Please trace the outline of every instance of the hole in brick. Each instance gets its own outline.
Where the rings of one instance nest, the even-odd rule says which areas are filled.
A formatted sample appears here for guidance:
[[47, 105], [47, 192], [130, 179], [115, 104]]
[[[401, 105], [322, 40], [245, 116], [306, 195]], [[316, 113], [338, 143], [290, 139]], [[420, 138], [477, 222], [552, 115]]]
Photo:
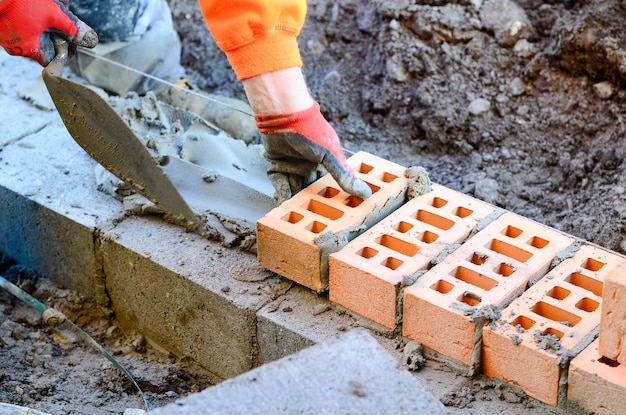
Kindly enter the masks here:
[[446, 294], [451, 291], [454, 287], [454, 285], [444, 280], [440, 280], [435, 283], [430, 288], [440, 293], [445, 294]]
[[534, 247], [539, 249], [543, 248], [549, 244], [549, 241], [539, 237], [535, 236], [528, 241], [528, 244]]
[[327, 226], [326, 224], [316, 221], [313, 221], [312, 223], [308, 225], [305, 229], [313, 233], [319, 233], [323, 231]]
[[346, 201], [345, 205], [352, 208], [357, 207], [364, 201], [362, 199], [355, 196], [350, 196]]
[[438, 235], [434, 233], [427, 231], [425, 231], [421, 236], [421, 241], [427, 243], [431, 243], [437, 240], [438, 239]]
[[603, 356], [601, 356], [601, 357], [597, 359], [597, 361], [603, 364], [607, 365], [611, 367], [616, 367], [620, 366], [619, 362], [616, 361]]
[[595, 272], [601, 269], [605, 264], [592, 258], [588, 258], [582, 265], [582, 267], [588, 270]]
[[380, 177], [379, 179], [384, 182], [387, 183], [389, 183], [393, 181], [398, 178], [398, 176], [387, 172], [384, 172]]
[[452, 274], [452, 276], [458, 279], [467, 283], [475, 286], [487, 291], [491, 290], [497, 283], [496, 281], [475, 271], [468, 269], [464, 267], [457, 267]]
[[568, 290], [562, 287], [558, 286], [556, 286], [546, 293], [547, 296], [554, 298], [558, 300], [562, 300], [566, 298], [571, 292]]
[[301, 220], [302, 220], [304, 216], [296, 212], [291, 212], [282, 217], [282, 220], [293, 224], [297, 223]]
[[356, 170], [360, 173], [366, 174], [370, 172], [374, 169], [374, 167], [365, 163], [361, 163], [359, 167]]
[[371, 188], [372, 194], [374, 194], [380, 190], [380, 187], [375, 185], [368, 182], [365, 183]]
[[321, 202], [314, 200], [310, 200], [308, 204], [304, 207], [308, 210], [314, 213], [325, 217], [332, 220], [336, 220], [342, 217], [344, 212], [340, 210]]
[[319, 192], [317, 193], [321, 196], [327, 198], [332, 198], [339, 194], [341, 190], [331, 187], [326, 187]]
[[514, 273], [515, 269], [513, 265], [505, 263], [501, 263], [494, 271], [498, 274], [507, 277]]
[[470, 292], [464, 292], [458, 299], [458, 301], [462, 302], [471, 306], [475, 306], [479, 304], [483, 300], [481, 300], [480, 296]]
[[504, 255], [519, 261], [524, 262], [532, 257], [532, 253], [531, 253], [520, 248], [502, 241], [494, 239], [491, 243], [487, 248]]
[[395, 237], [386, 234], [379, 237], [376, 241], [377, 243], [404, 255], [410, 257], [414, 256], [419, 250], [419, 247]]
[[565, 281], [591, 292], [597, 296], [602, 296], [603, 284], [602, 282], [586, 276], [580, 273], [574, 272], [567, 277]]
[[431, 205], [436, 208], [440, 208], [444, 206], [448, 203], [448, 201], [438, 197], [436, 197], [432, 200]]
[[384, 261], [380, 264], [382, 265], [393, 270], [395, 270], [400, 267], [403, 263], [404, 262], [400, 260], [392, 257], [389, 257]]
[[357, 254], [364, 258], [369, 259], [377, 255], [378, 251], [370, 247], [365, 247], [363, 248], [357, 252]]
[[587, 297], [585, 297], [576, 303], [576, 308], [587, 312], [591, 312], [595, 311], [598, 307], [600, 303], [596, 301]]
[[535, 321], [525, 316], [520, 315], [509, 324], [515, 327], [519, 326], [525, 330], [529, 330], [531, 328], [535, 325]]
[[506, 236], [512, 238], [517, 238], [523, 231], [517, 228], [510, 225], [505, 228], [505, 229], [502, 233]]
[[420, 221], [431, 225], [443, 230], [447, 230], [454, 226], [455, 222], [430, 212], [423, 210], [418, 210], [415, 215], [415, 218]]
[[560, 308], [544, 302], [540, 301], [534, 305], [531, 309], [531, 311], [543, 317], [560, 323], [567, 326], [571, 327], [576, 325], [581, 319], [581, 317]]
[[464, 218], [468, 217], [469, 216], [473, 213], [473, 211], [467, 208], [463, 207], [459, 207], [455, 210], [454, 214], [459, 217]]
[[551, 335], [555, 336], [559, 339], [562, 339], [564, 333], [556, 329], [552, 328], [548, 328], [541, 333], [542, 336]]
[[410, 230], [413, 226], [412, 224], [402, 221], [400, 222], [394, 226], [394, 229], [398, 231], [399, 232], [404, 233]]
[[475, 252], [470, 259], [470, 262], [476, 265], [481, 265], [485, 263], [488, 259], [488, 256], [485, 254], [477, 252]]

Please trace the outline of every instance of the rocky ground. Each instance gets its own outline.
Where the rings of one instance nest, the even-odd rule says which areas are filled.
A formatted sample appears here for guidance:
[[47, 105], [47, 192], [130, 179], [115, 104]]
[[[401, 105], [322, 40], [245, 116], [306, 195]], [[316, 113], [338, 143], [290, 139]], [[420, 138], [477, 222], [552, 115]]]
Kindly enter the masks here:
[[[524, 216], [613, 250], [625, 251], [626, 200], [624, 99], [626, 39], [622, 29], [626, 15], [622, 1], [556, 1], [523, 0], [457, 1], [433, 0], [337, 1], [309, 0], [309, 16], [300, 38], [305, 73], [311, 89], [349, 151], [365, 150], [405, 165], [423, 165], [436, 182], [489, 201]], [[177, 26], [184, 42], [183, 61], [204, 88], [227, 95], [244, 97], [223, 55], [217, 50], [191, 0], [172, 0]]]
[[[625, 100], [626, 63], [625, 4], [620, 0], [560, 1], [519, 0], [457, 1], [433, 0], [379, 0], [364, 2], [353, 0], [310, 0], [308, 18], [300, 38], [305, 71], [311, 90], [349, 151], [364, 150], [402, 164], [425, 166], [432, 180], [612, 250], [626, 253]], [[42, 408], [54, 413], [121, 413], [125, 407], [143, 407], [131, 384], [106, 360], [68, 333], [42, 324], [39, 317], [5, 293], [0, 294], [0, 401]], [[208, 385], [205, 377], [188, 364], [152, 347], [138, 334], [121, 332], [109, 310], [83, 303], [78, 296], [14, 266], [9, 273], [23, 286], [66, 313], [113, 352], [135, 374], [150, 400], [158, 406]], [[243, 99], [243, 92], [223, 55], [216, 47], [205, 28], [195, 0], [170, 0], [177, 28], [183, 41], [183, 62], [192, 80], [207, 91]], [[482, 400], [499, 399], [513, 406], [499, 412], [529, 411], [538, 404], [508, 390], [468, 381], [447, 392], [443, 401], [456, 411], [472, 413]], [[11, 264], [3, 261], [3, 272]]]

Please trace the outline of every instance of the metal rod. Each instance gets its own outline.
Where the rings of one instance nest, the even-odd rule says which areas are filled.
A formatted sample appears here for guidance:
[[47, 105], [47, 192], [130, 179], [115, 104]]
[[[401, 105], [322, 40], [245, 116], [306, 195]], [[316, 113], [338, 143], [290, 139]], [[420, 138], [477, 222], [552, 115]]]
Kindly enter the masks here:
[[44, 304], [4, 278], [0, 274], [0, 288], [4, 289], [39, 312], [43, 314], [50, 311], [55, 318], [48, 321], [52, 323], [61, 325], [73, 332], [89, 345], [98, 351], [108, 360], [112, 363], [131, 381], [139, 393], [147, 410], [151, 409], [150, 408], [144, 393], [128, 370], [124, 367], [102, 346], [87, 333], [71, 321], [59, 311]]
[[172, 87], [193, 95], [197, 96], [206, 100], [239, 112], [249, 116], [254, 117], [254, 114], [231, 105], [196, 91], [189, 89], [168, 81], [131, 67], [97, 54], [85, 48], [78, 48], [78, 52], [85, 55], [99, 60], [137, 74], [167, 86]]

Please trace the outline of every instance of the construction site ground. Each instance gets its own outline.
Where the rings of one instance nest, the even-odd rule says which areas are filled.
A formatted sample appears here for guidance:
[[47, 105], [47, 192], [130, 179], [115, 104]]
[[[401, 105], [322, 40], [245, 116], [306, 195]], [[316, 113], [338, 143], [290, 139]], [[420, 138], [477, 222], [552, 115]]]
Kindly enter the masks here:
[[[489, 20], [476, 9], [481, 1], [341, 1], [312, 0], [300, 41], [308, 85], [349, 152], [366, 151], [399, 164], [424, 166], [435, 182], [618, 253], [626, 253], [626, 182], [623, 71], [626, 47], [623, 3], [617, 0], [568, 2], [518, 1], [535, 31], [512, 43], [484, 23]], [[422, 364], [422, 351], [409, 341], [329, 303], [326, 298], [257, 267], [253, 254], [207, 241], [157, 218], [125, 216], [120, 201], [95, 189], [94, 163], [71, 139], [55, 113], [19, 97], [36, 84], [41, 68], [32, 62], [2, 55], [0, 89], [2, 134], [0, 138], [1, 200], [13, 209], [0, 215], [0, 250], [19, 260], [2, 257], [0, 270], [29, 292], [62, 311], [110, 350], [136, 377], [152, 406], [162, 405], [356, 327], [364, 327], [454, 414], [563, 414], [567, 412], [544, 404], [505, 384], [486, 378], [471, 380], [462, 374], [466, 369], [424, 351], [429, 359]], [[39, 315], [7, 294], [0, 291], [0, 400], [55, 414], [121, 414], [125, 408], [143, 406], [132, 385], [112, 365], [70, 333], [43, 325]], [[170, 0], [175, 22], [183, 43], [183, 60], [190, 80], [204, 90], [244, 100], [243, 90], [205, 28], [195, 0]], [[189, 322], [157, 324], [168, 312], [160, 309], [170, 296], [184, 303], [222, 310], [219, 323], [206, 323], [206, 333], [224, 330], [224, 344], [208, 344], [180, 328]], [[153, 289], [154, 299], [133, 299], [147, 315], [116, 315], [107, 296], [119, 293], [117, 310], [131, 310], [132, 284], [139, 278]], [[105, 290], [89, 272], [103, 265], [112, 270], [113, 280]], [[250, 324], [256, 324], [255, 356], [245, 349]], [[518, 11], [502, 0], [499, 21]], [[157, 344], [177, 344], [178, 350], [165, 350]], [[211, 371], [197, 364], [208, 360], [213, 359]], [[276, 343], [289, 346], [279, 351], [269, 346]], [[185, 290], [197, 286], [205, 287], [206, 292]], [[198, 318], [189, 305], [190, 321]], [[156, 324], [142, 325], [147, 318]]]

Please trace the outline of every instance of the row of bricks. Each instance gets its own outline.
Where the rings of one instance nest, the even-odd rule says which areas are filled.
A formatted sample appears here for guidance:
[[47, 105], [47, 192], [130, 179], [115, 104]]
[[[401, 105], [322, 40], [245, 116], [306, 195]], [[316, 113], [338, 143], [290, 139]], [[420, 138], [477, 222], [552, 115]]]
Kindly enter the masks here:
[[[553, 405], [558, 403], [563, 366], [594, 339], [599, 322], [603, 278], [624, 259], [614, 253], [586, 245], [544, 277], [557, 256], [571, 255], [575, 250], [574, 238], [511, 213], [505, 213], [488, 204], [438, 185], [433, 185], [433, 191], [402, 204], [407, 185], [404, 168], [366, 153], [358, 153], [348, 161], [375, 192], [373, 198], [361, 202], [342, 192], [328, 175], [258, 221], [258, 255], [260, 265], [319, 292], [329, 287], [329, 300], [391, 329], [403, 320], [402, 334], [440, 353], [472, 366], [481, 365], [484, 373], [518, 385], [531, 396]], [[494, 320], [502, 309], [502, 319], [485, 327], [475, 324], [479, 315]], [[577, 397], [575, 385], [583, 383], [570, 382], [570, 394]]]
[[503, 310], [501, 319], [492, 325], [483, 328], [482, 366], [485, 375], [499, 378], [519, 386], [530, 396], [555, 406], [559, 403], [559, 397], [564, 397], [566, 392], [563, 388], [567, 383], [560, 380], [571, 359], [589, 346], [598, 333], [600, 323], [603, 285], [606, 277], [625, 260], [620, 256], [600, 248], [585, 244], [570, 258], [563, 261]]

